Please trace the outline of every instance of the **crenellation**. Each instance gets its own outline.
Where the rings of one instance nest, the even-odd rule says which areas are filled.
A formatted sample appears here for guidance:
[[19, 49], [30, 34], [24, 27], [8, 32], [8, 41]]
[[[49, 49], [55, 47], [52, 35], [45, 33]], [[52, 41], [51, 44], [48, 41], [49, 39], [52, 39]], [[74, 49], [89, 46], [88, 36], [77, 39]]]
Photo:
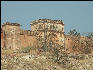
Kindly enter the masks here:
[[64, 25], [63, 21], [61, 20], [57, 20], [45, 19], [41, 19], [33, 21], [31, 25], [33, 25], [39, 23], [52, 23], [53, 25], [53, 23], [57, 24], [61, 24]]
[[34, 33], [36, 32], [29, 30], [21, 30], [20, 33], [20, 35], [26, 35], [31, 36], [36, 35]]
[[2, 26], [9, 25], [16, 26], [20, 26], [20, 24], [16, 23], [5, 22]]

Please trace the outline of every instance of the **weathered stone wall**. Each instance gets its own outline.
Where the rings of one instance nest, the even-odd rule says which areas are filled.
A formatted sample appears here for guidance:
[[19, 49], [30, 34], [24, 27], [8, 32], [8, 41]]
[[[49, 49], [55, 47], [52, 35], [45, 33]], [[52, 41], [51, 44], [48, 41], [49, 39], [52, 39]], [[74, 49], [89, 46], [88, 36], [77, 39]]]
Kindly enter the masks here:
[[14, 49], [12, 50], [18, 49], [20, 42], [19, 38], [20, 32], [20, 26], [18, 26], [10, 24], [7, 24], [3, 25], [2, 29], [3, 31], [4, 41], [5, 39], [4, 43], [4, 47], [7, 49]]
[[[42, 38], [45, 38], [47, 36], [50, 36], [48, 35], [53, 33], [56, 34], [56, 38], [57, 42], [55, 43], [57, 43], [64, 46], [64, 25], [63, 21], [59, 20], [43, 19], [38, 19], [40, 20], [36, 20], [32, 22], [31, 27], [32, 31], [38, 32], [36, 33], [38, 34], [37, 37], [42, 36]], [[50, 37], [48, 37], [48, 38], [49, 38]], [[44, 41], [45, 41], [45, 40], [44, 39]]]
[[36, 20], [31, 23], [31, 27], [32, 31], [42, 30], [46, 30], [44, 29], [49, 30], [60, 32], [64, 32], [64, 25], [63, 21], [60, 21], [56, 20], [58, 21], [53, 20], [43, 19], [38, 19], [40, 20]]
[[[88, 38], [83, 36], [79, 37], [69, 35], [65, 35], [65, 48], [66, 48], [68, 53], [72, 53], [79, 54], [84, 53], [85, 47], [87, 46], [90, 50], [91, 48], [91, 55], [93, 52], [93, 44], [92, 46], [93, 42], [91, 37], [90, 39]], [[87, 50], [88, 50], [88, 49], [87, 48]]]
[[27, 34], [23, 35], [20, 35], [20, 45], [21, 49], [22, 47], [35, 46], [37, 44], [37, 40], [36, 40], [35, 36], [25, 35]]
[[37, 42], [36, 43], [36, 39], [34, 35], [35, 35], [35, 32], [33, 32], [29, 30], [22, 30], [21, 31], [20, 26], [17, 26], [13, 24], [9, 23], [5, 23], [2, 28], [1, 35], [1, 48], [8, 49], [12, 49], [13, 50], [18, 49], [24, 47], [31, 46], [35, 46]]
[[71, 53], [72, 52], [72, 48], [73, 44], [71, 39], [66, 37], [65, 40], [65, 49], [67, 49], [68, 53]]
[[2, 30], [1, 33], [1, 48], [4, 48], [4, 36]]
[[[35, 46], [37, 42], [36, 37], [32, 35], [34, 35], [34, 33], [32, 31], [30, 35], [29, 30], [27, 34], [25, 30], [22, 35], [21, 31], [18, 36], [16, 35], [15, 34], [16, 37], [14, 39], [13, 36], [15, 35], [12, 36], [11, 33], [7, 34], [7, 36], [6, 36], [4, 41], [4, 33], [2, 31], [1, 36], [1, 48], [5, 48], [6, 45], [6, 49], [12, 49], [16, 50], [14, 49], [25, 47], [31, 46]], [[16, 38], [17, 36], [19, 38]], [[11, 36], [9, 36], [10, 34]], [[4, 45], [5, 43], [5, 47]], [[10, 47], [11, 45], [11, 48]]]
[[[58, 20], [43, 19], [40, 19], [32, 22], [34, 24], [31, 24], [31, 31], [29, 30], [21, 30], [20, 28], [20, 24], [7, 22], [2, 25], [2, 32], [3, 30], [2, 38], [3, 36], [2, 40], [2, 47], [6, 48], [7, 49], [17, 49], [21, 47], [34, 46], [35, 46], [37, 42], [36, 38], [37, 40], [39, 36], [42, 36], [43, 41], [46, 39], [44, 39], [46, 34], [47, 34], [47, 36], [52, 33], [55, 33], [56, 35], [56, 40], [58, 41], [54, 41], [57, 43], [61, 45], [64, 45], [64, 25], [62, 21]], [[45, 34], [44, 32], [46, 28], [47, 29], [47, 33]], [[4, 42], [3, 41], [4, 39]], [[3, 44], [4, 43], [4, 46]]]
[[82, 41], [81, 37], [78, 37], [69, 35], [65, 35], [65, 48], [66, 48], [68, 53], [73, 53], [77, 54], [81, 53], [79, 49], [81, 47], [82, 48], [80, 44], [81, 39]]
[[[36, 43], [40, 40], [36, 40], [40, 37], [43, 41], [44, 42], [45, 35], [50, 36], [48, 35], [54, 33], [56, 35], [53, 39], [54, 42], [62, 46], [63, 45], [65, 45], [65, 49], [66, 48], [68, 53], [79, 53], [77, 46], [76, 48], [76, 52], [75, 50], [74, 52], [72, 47], [74, 46], [75, 42], [72, 41], [75, 40], [73, 41], [78, 40], [78, 37], [74, 37], [73, 35], [73, 37], [68, 35], [64, 35], [64, 24], [59, 21], [58, 22], [56, 21], [49, 20], [49, 21], [44, 19], [44, 23], [43, 20], [31, 22], [34, 24], [31, 24], [31, 29], [32, 27], [31, 31], [29, 30], [22, 30], [21, 31], [20, 26], [19, 24], [11, 23], [6, 23], [2, 26], [1, 33], [1, 47], [3, 48], [10, 49], [14, 49], [14, 50], [22, 47], [33, 46], [39, 45]], [[80, 40], [82, 41], [86, 39], [87, 40], [85, 37], [81, 37]], [[85, 45], [80, 45], [79, 48], [83, 48], [81, 47]], [[92, 47], [93, 45], [89, 47], [91, 47], [93, 49], [93, 48]], [[78, 45], [77, 43], [76, 46]], [[93, 50], [92, 51], [93, 54]]]

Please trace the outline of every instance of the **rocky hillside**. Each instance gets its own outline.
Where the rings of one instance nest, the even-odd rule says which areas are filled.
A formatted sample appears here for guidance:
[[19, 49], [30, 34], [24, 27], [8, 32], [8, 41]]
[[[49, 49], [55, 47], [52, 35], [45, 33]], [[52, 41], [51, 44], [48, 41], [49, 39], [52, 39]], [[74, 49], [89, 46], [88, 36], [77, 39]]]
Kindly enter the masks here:
[[3, 56], [1, 62], [1, 69], [4, 70], [56, 70], [54, 69], [59, 70], [63, 69], [59, 66], [58, 65], [58, 64], [53, 62], [52, 60], [47, 58], [48, 57], [42, 56], [28, 55], [24, 56], [19, 57], [15, 56], [11, 58], [10, 56]]
[[1, 58], [1, 70], [93, 70], [93, 55], [77, 55], [79, 56], [68, 54], [67, 58], [66, 56], [63, 56], [60, 61], [61, 63], [58, 64], [58, 63], [54, 61], [53, 57], [48, 53], [48, 55], [44, 54], [46, 55], [43, 54], [39, 55], [35, 55], [27, 54], [23, 56], [7, 56], [3, 55]]

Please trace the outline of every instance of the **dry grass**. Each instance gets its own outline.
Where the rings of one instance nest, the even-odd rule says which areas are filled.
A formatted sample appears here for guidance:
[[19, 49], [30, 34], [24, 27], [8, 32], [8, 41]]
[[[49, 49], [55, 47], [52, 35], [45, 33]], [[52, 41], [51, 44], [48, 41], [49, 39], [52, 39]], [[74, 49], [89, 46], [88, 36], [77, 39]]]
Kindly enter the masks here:
[[6, 55], [14, 53], [12, 52], [14, 51], [9, 49], [7, 50], [2, 49], [1, 52], [1, 54]]

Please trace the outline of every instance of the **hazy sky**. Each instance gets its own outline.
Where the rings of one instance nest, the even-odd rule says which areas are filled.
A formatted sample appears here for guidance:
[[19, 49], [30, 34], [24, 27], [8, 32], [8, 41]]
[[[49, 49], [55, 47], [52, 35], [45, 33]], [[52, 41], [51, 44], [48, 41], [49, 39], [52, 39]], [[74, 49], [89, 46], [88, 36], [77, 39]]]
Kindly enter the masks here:
[[83, 32], [93, 32], [93, 1], [82, 1], [84, 2], [80, 1], [73, 1], [75, 2], [71, 1], [70, 2], [68, 1], [2, 1], [1, 4], [1, 24], [3, 24], [3, 23], [8, 21], [11, 22], [16, 22], [22, 25], [21, 28], [24, 29], [31, 29], [30, 27], [30, 23], [35, 20], [38, 19], [46, 18], [48, 19], [63, 20], [65, 25], [65, 32], [67, 32], [71, 29], [75, 29], [74, 28], [78, 30], [76, 31]]

